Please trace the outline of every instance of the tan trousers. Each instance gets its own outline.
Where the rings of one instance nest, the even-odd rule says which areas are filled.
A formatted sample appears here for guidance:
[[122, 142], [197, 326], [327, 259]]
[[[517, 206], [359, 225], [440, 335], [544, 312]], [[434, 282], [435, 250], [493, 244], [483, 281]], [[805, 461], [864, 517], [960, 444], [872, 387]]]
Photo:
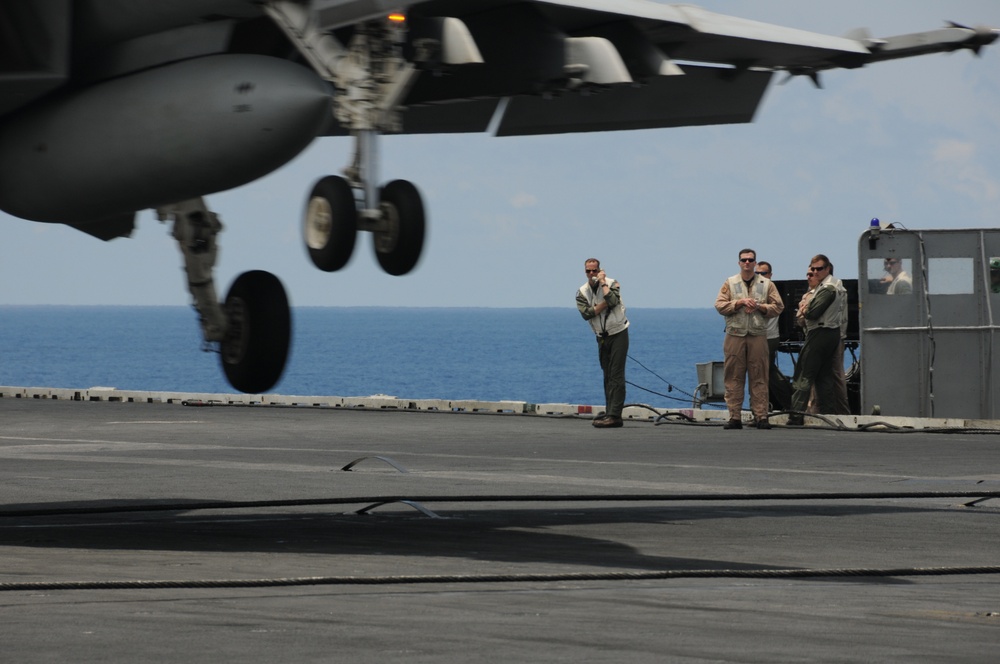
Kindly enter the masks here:
[[725, 396], [730, 418], [734, 420], [740, 419], [744, 398], [744, 389], [747, 377], [749, 377], [750, 406], [757, 420], [767, 418], [768, 410], [768, 373], [769, 356], [766, 335], [742, 337], [726, 334], [724, 340], [724, 362]]

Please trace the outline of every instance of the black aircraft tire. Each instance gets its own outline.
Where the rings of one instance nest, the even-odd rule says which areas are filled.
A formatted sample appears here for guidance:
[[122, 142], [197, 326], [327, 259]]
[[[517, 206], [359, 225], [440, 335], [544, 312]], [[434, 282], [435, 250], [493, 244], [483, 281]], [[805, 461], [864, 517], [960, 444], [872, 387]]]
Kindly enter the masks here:
[[350, 259], [356, 242], [358, 214], [353, 192], [349, 184], [344, 178], [336, 176], [328, 176], [319, 180], [314, 186], [307, 201], [304, 217], [304, 238], [309, 255], [315, 266], [324, 271], [331, 272], [341, 269]]
[[291, 314], [285, 290], [277, 277], [267, 271], [250, 271], [242, 274], [234, 281], [226, 298], [225, 305], [229, 328], [220, 346], [222, 367], [229, 382], [236, 389], [244, 393], [257, 394], [270, 390], [280, 379], [288, 356], [291, 334]]
[[420, 193], [412, 183], [404, 180], [395, 180], [386, 184], [380, 191], [380, 208], [389, 226], [389, 231], [375, 232], [375, 248], [378, 261], [384, 271], [395, 276], [401, 276], [411, 271], [419, 259], [425, 238], [425, 213]]

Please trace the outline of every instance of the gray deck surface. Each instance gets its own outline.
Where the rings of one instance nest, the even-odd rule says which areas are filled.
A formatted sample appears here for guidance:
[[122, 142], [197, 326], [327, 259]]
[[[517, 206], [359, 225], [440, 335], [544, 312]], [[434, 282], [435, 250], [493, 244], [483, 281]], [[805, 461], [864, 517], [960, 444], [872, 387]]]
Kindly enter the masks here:
[[[814, 428], [728, 431], [715, 426], [629, 422], [620, 430], [595, 430], [586, 419], [266, 407], [214, 407], [0, 398], [0, 659], [5, 662], [163, 661], [334, 662], [995, 662], [1000, 644], [1000, 498], [965, 507], [973, 498], [943, 494], [1000, 491], [1000, 434], [839, 432]], [[356, 514], [380, 497], [412, 498], [440, 519], [398, 502]], [[370, 457], [346, 473], [339, 468], [365, 456], [387, 456], [409, 472]], [[836, 500], [807, 494], [841, 494]]]

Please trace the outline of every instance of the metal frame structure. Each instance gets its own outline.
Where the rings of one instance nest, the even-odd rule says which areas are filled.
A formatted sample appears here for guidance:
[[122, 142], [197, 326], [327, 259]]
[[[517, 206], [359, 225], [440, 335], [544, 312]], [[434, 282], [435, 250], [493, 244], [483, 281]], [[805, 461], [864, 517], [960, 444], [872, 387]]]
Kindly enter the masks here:
[[[862, 413], [874, 412], [895, 416], [1000, 419], [1000, 365], [1000, 229], [920, 230], [885, 228], [874, 225], [859, 238], [859, 266]], [[913, 286], [904, 293], [888, 294], [883, 263], [886, 259], [902, 260]]]

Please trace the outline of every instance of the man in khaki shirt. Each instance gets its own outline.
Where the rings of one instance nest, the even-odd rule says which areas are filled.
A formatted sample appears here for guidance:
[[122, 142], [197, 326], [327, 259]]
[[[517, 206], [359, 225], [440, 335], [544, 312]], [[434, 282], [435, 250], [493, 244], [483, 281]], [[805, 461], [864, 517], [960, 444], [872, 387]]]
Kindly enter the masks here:
[[716, 310], [726, 318], [726, 334], [724, 340], [724, 362], [725, 396], [730, 418], [724, 429], [743, 429], [741, 416], [746, 382], [749, 377], [750, 403], [758, 429], [771, 429], [768, 419], [768, 397], [769, 357], [767, 341], [767, 319], [779, 316], [783, 310], [784, 304], [774, 284], [768, 279], [756, 273], [756, 253], [752, 248], [739, 251], [740, 272], [727, 279], [721, 287], [715, 303]]

